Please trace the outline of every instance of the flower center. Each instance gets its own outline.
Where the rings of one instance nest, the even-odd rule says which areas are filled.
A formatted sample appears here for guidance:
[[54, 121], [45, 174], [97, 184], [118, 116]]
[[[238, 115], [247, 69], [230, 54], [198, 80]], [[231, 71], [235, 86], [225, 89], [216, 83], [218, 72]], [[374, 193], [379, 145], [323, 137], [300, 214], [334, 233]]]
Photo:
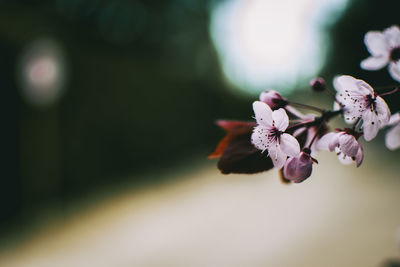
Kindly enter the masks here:
[[283, 132], [279, 131], [279, 129], [275, 127], [273, 127], [270, 131], [270, 138], [274, 140], [275, 141], [279, 141], [279, 138], [282, 133]]
[[394, 62], [398, 61], [399, 59], [400, 61], [400, 47], [395, 47], [397, 48], [392, 49], [390, 53], [390, 60]]
[[366, 106], [372, 110], [370, 111], [375, 111], [376, 109], [375, 97], [370, 94], [366, 96], [365, 95]]

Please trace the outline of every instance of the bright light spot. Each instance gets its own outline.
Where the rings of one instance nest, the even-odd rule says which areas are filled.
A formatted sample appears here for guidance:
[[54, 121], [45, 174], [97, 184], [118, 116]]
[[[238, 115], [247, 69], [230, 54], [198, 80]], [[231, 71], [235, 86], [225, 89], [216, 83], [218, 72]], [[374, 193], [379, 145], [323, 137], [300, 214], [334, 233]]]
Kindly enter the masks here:
[[65, 77], [65, 73], [62, 54], [59, 47], [52, 41], [45, 40], [41, 40], [31, 44], [22, 54], [19, 66], [19, 73], [22, 92], [27, 101], [33, 104], [42, 106], [54, 103], [60, 96], [63, 88]]
[[324, 26], [337, 20], [341, 12], [345, 7], [348, 0], [231, 0], [227, 0], [214, 9], [211, 20], [211, 29], [212, 37], [222, 63], [223, 70], [229, 82], [243, 90], [250, 90], [258, 92], [271, 86], [289, 89], [300, 82], [308, 82], [323, 66], [328, 48], [323, 30]]
[[27, 64], [27, 78], [34, 88], [41, 90], [45, 90], [50, 88], [56, 81], [58, 74], [58, 70], [56, 65], [52, 58], [47, 55], [39, 57], [35, 60]]

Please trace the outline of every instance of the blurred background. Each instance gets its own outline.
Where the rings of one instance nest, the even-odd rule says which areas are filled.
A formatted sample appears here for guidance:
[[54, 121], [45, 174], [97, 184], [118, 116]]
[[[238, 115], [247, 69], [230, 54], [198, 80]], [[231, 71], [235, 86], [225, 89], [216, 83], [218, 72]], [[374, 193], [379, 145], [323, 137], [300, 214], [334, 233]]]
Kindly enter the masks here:
[[[332, 154], [322, 154], [318, 169], [307, 182], [294, 186], [281, 185], [276, 171], [254, 176], [220, 175], [215, 162], [205, 160], [224, 134], [214, 123], [218, 119], [251, 120], [251, 103], [263, 89], [273, 88], [297, 102], [314, 103], [326, 108], [332, 106], [329, 97], [312, 92], [309, 87], [310, 78], [324, 76], [330, 88], [332, 78], [338, 74], [348, 74], [365, 80], [375, 86], [389, 86], [394, 84], [386, 69], [374, 72], [360, 70], [359, 63], [370, 55], [362, 42], [368, 30], [381, 30], [399, 23], [400, 2], [396, 0], [46, 0], [1, 0], [0, 5], [0, 69], [2, 122], [1, 137], [0, 236], [0, 266], [379, 266], [389, 259], [400, 258], [396, 241], [396, 230], [400, 225], [400, 184], [398, 162], [399, 152], [391, 152], [384, 147], [383, 134], [366, 147], [366, 161], [360, 169], [341, 166]], [[393, 112], [400, 110], [399, 95], [386, 99]]]

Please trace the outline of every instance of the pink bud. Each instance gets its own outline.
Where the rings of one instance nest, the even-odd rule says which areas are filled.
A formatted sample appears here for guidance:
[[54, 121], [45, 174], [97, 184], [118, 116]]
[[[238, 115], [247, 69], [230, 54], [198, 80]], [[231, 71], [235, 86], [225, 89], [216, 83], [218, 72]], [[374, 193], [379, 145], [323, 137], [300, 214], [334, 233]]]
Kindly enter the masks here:
[[260, 94], [260, 101], [261, 101], [267, 104], [272, 110], [276, 110], [280, 108], [284, 108], [288, 103], [286, 99], [281, 96], [277, 91], [273, 90], [268, 90], [270, 91], [265, 91]]
[[325, 90], [326, 88], [325, 82], [323, 78], [319, 77], [316, 77], [310, 81], [310, 85], [313, 90], [317, 92], [321, 92]]
[[292, 182], [299, 183], [303, 181], [311, 175], [312, 171], [312, 166], [313, 162], [311, 157], [309, 153], [303, 152], [302, 151], [298, 157], [292, 157], [288, 159], [284, 167], [283, 173], [285, 178], [292, 181]]

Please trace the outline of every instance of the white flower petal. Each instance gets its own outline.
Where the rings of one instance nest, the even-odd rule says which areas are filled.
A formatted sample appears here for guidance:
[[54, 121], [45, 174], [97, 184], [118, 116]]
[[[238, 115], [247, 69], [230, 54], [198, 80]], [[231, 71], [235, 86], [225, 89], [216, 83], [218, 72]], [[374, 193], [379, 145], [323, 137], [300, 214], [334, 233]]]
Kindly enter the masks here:
[[269, 133], [269, 129], [261, 125], [260, 125], [256, 127], [255, 127], [251, 136], [251, 142], [255, 147], [263, 152], [269, 148], [270, 146], [270, 142], [268, 137]]
[[330, 132], [321, 137], [317, 143], [317, 149], [322, 150], [330, 150], [329, 145], [330, 143], [331, 145], [332, 140], [337, 133], [331, 132]]
[[341, 148], [336, 147], [335, 150], [337, 154], [339, 161], [343, 164], [348, 165], [354, 162], [353, 161], [350, 157], [349, 157], [344, 154], [340, 149]]
[[339, 144], [340, 135], [341, 136], [345, 133], [341, 132], [338, 132], [340, 133], [334, 133], [334, 136], [333, 134], [328, 145], [328, 147], [330, 151], [334, 151], [336, 147], [337, 148]]
[[364, 112], [363, 117], [363, 125], [364, 139], [367, 141], [369, 141], [376, 137], [377, 134], [379, 130], [379, 126], [378, 117], [373, 110], [369, 109], [368, 109]]
[[356, 156], [359, 149], [359, 143], [355, 138], [355, 137], [349, 134], [344, 134], [339, 137], [339, 145], [342, 152], [346, 155], [350, 157], [354, 157]]
[[374, 89], [369, 84], [362, 80], [358, 79], [356, 79], [355, 84], [356, 82], [357, 92], [357, 93], [361, 93], [365, 95], [369, 94], [373, 94], [374, 93]]
[[260, 101], [255, 101], [253, 104], [253, 108], [255, 115], [256, 120], [259, 125], [262, 125], [270, 128], [271, 126], [272, 128], [272, 111], [270, 107], [265, 103]]
[[359, 148], [358, 152], [356, 156], [356, 166], [359, 167], [363, 161], [364, 156], [364, 152], [363, 147], [361, 143], [359, 143]]
[[397, 81], [400, 82], [400, 61], [396, 61], [398, 62], [391, 62], [389, 65], [389, 72], [392, 78]]
[[334, 83], [335, 89], [339, 92], [348, 92], [353, 95], [356, 96], [362, 95], [369, 94], [374, 92], [373, 88], [367, 83], [364, 81], [353, 77], [348, 75], [342, 75], [334, 78]]
[[394, 150], [400, 148], [400, 124], [399, 124], [387, 131], [385, 138], [385, 143], [387, 147], [391, 150]]
[[289, 134], [285, 133], [280, 136], [280, 147], [283, 152], [287, 155], [294, 157], [298, 156], [298, 155], [300, 152], [300, 146], [296, 138], [295, 138]]
[[390, 117], [390, 118], [389, 122], [387, 124], [388, 126], [398, 124], [396, 123], [400, 123], [400, 113], [398, 112], [394, 114]]
[[269, 156], [272, 160], [274, 167], [278, 169], [281, 169], [284, 165], [287, 159], [287, 155], [282, 151], [279, 145], [280, 144], [275, 143], [274, 145], [273, 143], [269, 150]]
[[389, 48], [392, 48], [400, 46], [400, 30], [398, 26], [395, 25], [388, 28], [383, 31], [383, 34], [385, 38], [386, 43], [388, 44]]
[[353, 91], [357, 91], [358, 89], [356, 85], [356, 81], [359, 80], [349, 75], [339, 75], [341, 76], [336, 76], [333, 81], [334, 86], [337, 91], [340, 92], [345, 90], [345, 89]]
[[273, 123], [276, 128], [281, 131], [285, 131], [289, 124], [289, 120], [285, 110], [282, 108], [279, 109], [274, 111], [273, 110], [272, 115]]
[[334, 100], [333, 109], [334, 111], [339, 110], [341, 108], [339, 104], [335, 101]]
[[387, 104], [382, 97], [377, 96], [375, 100], [375, 112], [377, 115], [378, 120], [379, 128], [381, 128], [385, 126], [389, 123], [391, 112], [390, 114], [390, 110]]
[[360, 67], [363, 69], [372, 71], [373, 70], [378, 70], [382, 68], [389, 63], [389, 58], [384, 56], [380, 56], [374, 57], [376, 56], [372, 56], [368, 58], [363, 60], [360, 64]]
[[386, 55], [389, 53], [389, 49], [386, 41], [385, 36], [383, 33], [376, 31], [370, 31], [365, 34], [364, 38], [364, 42], [368, 50], [371, 54], [371, 55], [378, 56]]

